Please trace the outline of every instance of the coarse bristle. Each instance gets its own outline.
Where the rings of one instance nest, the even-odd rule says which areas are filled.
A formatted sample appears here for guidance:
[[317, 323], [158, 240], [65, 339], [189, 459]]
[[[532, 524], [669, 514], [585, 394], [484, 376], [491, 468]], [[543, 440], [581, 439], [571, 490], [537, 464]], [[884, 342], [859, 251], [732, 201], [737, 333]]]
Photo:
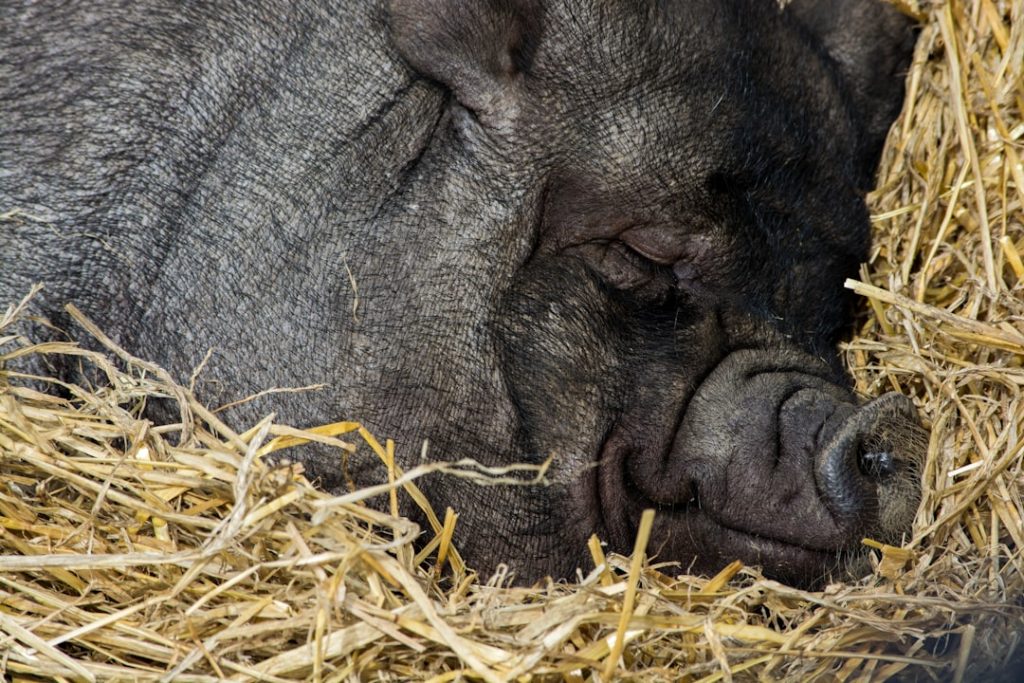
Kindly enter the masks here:
[[[595, 567], [575, 583], [515, 588], [501, 576], [479, 577], [466, 567], [451, 540], [461, 510], [436, 514], [414, 484], [417, 477], [440, 466], [475, 479], [503, 476], [465, 463], [398, 470], [392, 448], [352, 422], [303, 431], [264, 421], [236, 434], [157, 367], [126, 355], [96, 331], [106, 355], [62, 343], [36, 345], [11, 333], [18, 308], [0, 318], [0, 674], [7, 680], [520, 680], [593, 681], [625, 678], [649, 681], [812, 680], [988, 680], [1024, 651], [1024, 557], [1022, 356], [1024, 352], [1024, 0], [917, 3], [907, 0], [895, 4], [922, 20], [903, 113], [890, 135], [871, 204], [876, 246], [858, 281], [847, 282], [864, 304], [858, 334], [843, 349], [859, 393], [868, 397], [891, 389], [911, 396], [933, 431], [923, 475], [924, 495], [912, 535], [901, 548], [865, 540], [874, 551], [873, 575], [813, 592], [792, 589], [735, 562], [713, 577], [678, 576], [678, 567], [652, 564], [644, 556], [644, 523], [633, 559], [605, 555], [596, 539], [590, 544]], [[314, 439], [353, 457], [381, 457], [399, 496], [411, 496], [430, 520], [426, 546], [413, 544], [415, 524], [364, 505], [371, 496], [388, 496], [388, 484], [335, 498], [312, 487], [295, 467], [267, 467], [263, 455]], [[16, 373], [11, 359], [28, 354], [71, 354], [109, 381], [100, 389], [64, 385], [50, 395]], [[181, 424], [156, 427], [139, 416], [155, 396], [180, 403]]]

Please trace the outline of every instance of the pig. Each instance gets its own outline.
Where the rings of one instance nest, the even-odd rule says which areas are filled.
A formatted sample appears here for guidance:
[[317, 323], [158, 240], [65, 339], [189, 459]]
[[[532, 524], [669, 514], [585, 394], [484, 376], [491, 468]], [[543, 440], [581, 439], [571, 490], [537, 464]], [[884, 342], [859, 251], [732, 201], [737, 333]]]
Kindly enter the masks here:
[[[888, 128], [897, 114], [914, 35], [908, 20], [876, 0], [795, 0], [782, 9], [772, 0], [228, 0], [186, 4], [163, 0], [43, 2], [0, 7], [0, 299], [11, 301], [43, 282], [33, 311], [52, 323], [35, 334], [73, 329], [63, 305], [71, 301], [128, 351], [160, 363], [185, 383], [196, 372], [195, 393], [210, 406], [226, 404], [268, 388], [326, 385], [319, 390], [268, 393], [223, 412], [240, 429], [268, 413], [299, 427], [356, 418], [381, 437], [394, 437], [401, 467], [416, 465], [425, 441], [430, 460], [473, 458], [489, 466], [550, 463], [543, 484], [486, 486], [441, 473], [420, 482], [435, 508], [461, 511], [454, 539], [471, 566], [485, 573], [505, 562], [522, 582], [570, 576], [591, 563], [586, 544], [594, 533], [614, 552], [631, 550], [643, 509], [657, 511], [647, 554], [693, 572], [714, 572], [735, 558], [798, 586], [865, 569], [862, 537], [899, 543], [917, 511], [922, 432], [910, 400], [891, 393], [866, 402], [853, 393], [836, 348], [850, 327], [851, 302], [842, 285], [868, 256], [869, 224], [865, 201]], [[386, 476], [378, 459], [310, 445], [289, 455], [326, 491], [379, 482]], [[175, 410], [156, 402], [149, 416], [173, 423]], [[82, 381], [71, 365], [52, 368], [70, 381]], [[422, 524], [422, 514], [407, 500], [403, 511]]]

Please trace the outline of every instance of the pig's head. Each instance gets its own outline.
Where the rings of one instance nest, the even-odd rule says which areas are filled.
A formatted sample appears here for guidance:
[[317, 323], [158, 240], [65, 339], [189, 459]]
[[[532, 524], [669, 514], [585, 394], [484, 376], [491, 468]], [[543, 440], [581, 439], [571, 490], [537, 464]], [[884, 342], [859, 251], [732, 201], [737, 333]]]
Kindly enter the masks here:
[[[875, 0], [797, 2], [781, 12], [772, 0], [743, 2], [701, 1], [392, 0], [393, 43], [414, 72], [445, 98], [432, 149], [452, 162], [462, 188], [437, 192], [450, 206], [435, 215], [439, 240], [481, 229], [451, 224], [459, 203], [488, 203], [478, 244], [500, 243], [500, 265], [445, 277], [474, 319], [461, 343], [440, 342], [419, 364], [433, 367], [429, 381], [406, 380], [406, 392], [429, 384], [430, 410], [443, 414], [428, 426], [436, 457], [471, 455], [497, 463], [553, 458], [550, 488], [472, 491], [459, 481], [432, 484], [464, 509], [462, 546], [479, 565], [510, 561], [522, 576], [564, 575], [585, 562], [585, 539], [595, 532], [616, 551], [629, 551], [644, 507], [659, 511], [649, 551], [704, 572], [737, 558], [791, 582], [813, 583], [858, 556], [864, 535], [895, 543], [907, 530], [917, 507], [922, 433], [909, 400], [892, 394], [864, 403], [852, 395], [835, 347], [849, 320], [849, 301], [841, 285], [866, 257], [870, 231], [864, 201], [887, 128], [898, 110], [912, 36], [906, 22]], [[446, 387], [437, 366], [455, 367], [475, 353], [494, 370]], [[473, 416], [472, 450], [445, 430], [445, 415]]]

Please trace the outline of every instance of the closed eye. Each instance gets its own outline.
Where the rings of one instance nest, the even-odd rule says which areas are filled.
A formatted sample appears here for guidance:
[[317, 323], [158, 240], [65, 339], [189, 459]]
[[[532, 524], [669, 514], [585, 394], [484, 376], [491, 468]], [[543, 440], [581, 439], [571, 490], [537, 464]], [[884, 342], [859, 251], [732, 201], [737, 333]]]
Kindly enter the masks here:
[[677, 282], [671, 265], [656, 264], [620, 240], [613, 239], [593, 241], [574, 247], [569, 251], [578, 256], [611, 288], [618, 291], [626, 292], [639, 303], [661, 304], [672, 294]]

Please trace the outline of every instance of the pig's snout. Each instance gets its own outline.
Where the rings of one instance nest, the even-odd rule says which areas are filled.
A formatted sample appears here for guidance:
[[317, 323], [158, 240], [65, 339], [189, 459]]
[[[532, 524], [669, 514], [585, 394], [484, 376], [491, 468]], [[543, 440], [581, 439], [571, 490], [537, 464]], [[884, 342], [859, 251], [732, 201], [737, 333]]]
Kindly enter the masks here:
[[918, 481], [921, 463], [927, 443], [927, 434], [919, 423], [912, 403], [904, 396], [890, 393], [873, 400], [846, 417], [824, 443], [818, 455], [816, 477], [823, 501], [835, 517], [838, 526], [852, 530], [863, 528], [866, 520], [875, 520], [864, 531], [896, 542], [900, 531], [909, 528], [920, 497]]
[[862, 554], [864, 536], [895, 544], [909, 531], [920, 498], [919, 469], [928, 438], [909, 399], [892, 393], [862, 405], [819, 361], [799, 353], [743, 350], [726, 357], [696, 389], [682, 413], [678, 429], [667, 448], [649, 436], [651, 428], [634, 428], [629, 438], [620, 427], [606, 443], [602, 460], [605, 520], [625, 521], [612, 508], [624, 504], [625, 519], [633, 519], [644, 506], [660, 509], [663, 518], [658, 528], [666, 557], [673, 555], [673, 546], [695, 543], [707, 549], [694, 566], [712, 568], [731, 558], [762, 565], [771, 576], [810, 584]]

